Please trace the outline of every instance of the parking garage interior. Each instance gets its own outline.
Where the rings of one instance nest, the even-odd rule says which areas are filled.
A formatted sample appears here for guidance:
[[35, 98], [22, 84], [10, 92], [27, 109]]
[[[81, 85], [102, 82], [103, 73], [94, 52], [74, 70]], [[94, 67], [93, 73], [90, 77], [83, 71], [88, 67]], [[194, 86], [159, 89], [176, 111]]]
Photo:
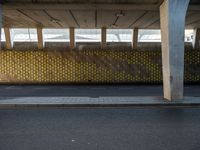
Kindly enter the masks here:
[[79, 149], [112, 149], [121, 150], [136, 149], [140, 150], [147, 149], [199, 149], [199, 137], [200, 75], [200, 2], [196, 0], [92, 0], [86, 1], [82, 0], [5, 0], [0, 2], [0, 20], [1, 34], [0, 39], [1, 43], [0, 58], [0, 150], [16, 150], [31, 149], [45, 150], [70, 149], [74, 150]]

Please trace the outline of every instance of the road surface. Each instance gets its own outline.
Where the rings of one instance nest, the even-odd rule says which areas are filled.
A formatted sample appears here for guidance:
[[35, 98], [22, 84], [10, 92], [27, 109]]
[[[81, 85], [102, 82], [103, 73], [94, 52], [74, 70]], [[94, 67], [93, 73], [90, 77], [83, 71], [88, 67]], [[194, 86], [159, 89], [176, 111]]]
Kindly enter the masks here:
[[160, 109], [151, 109], [144, 108], [140, 109], [128, 108], [82, 108], [77, 109], [22, 109], [0, 110], [0, 149], [3, 150], [196, 150], [200, 149], [200, 109], [196, 108]]

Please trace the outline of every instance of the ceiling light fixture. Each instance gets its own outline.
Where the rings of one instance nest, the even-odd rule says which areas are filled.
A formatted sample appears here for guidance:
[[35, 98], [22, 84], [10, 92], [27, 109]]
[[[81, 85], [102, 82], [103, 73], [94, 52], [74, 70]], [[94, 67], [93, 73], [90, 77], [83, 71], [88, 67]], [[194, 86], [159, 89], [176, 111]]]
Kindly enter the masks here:
[[59, 23], [61, 21], [59, 19], [51, 18], [51, 22], [54, 23]]
[[113, 28], [117, 28], [119, 26], [115, 24], [111, 24], [110, 27]]
[[122, 11], [120, 13], [116, 13], [115, 16], [117, 17], [121, 17], [125, 16], [125, 12], [124, 14]]

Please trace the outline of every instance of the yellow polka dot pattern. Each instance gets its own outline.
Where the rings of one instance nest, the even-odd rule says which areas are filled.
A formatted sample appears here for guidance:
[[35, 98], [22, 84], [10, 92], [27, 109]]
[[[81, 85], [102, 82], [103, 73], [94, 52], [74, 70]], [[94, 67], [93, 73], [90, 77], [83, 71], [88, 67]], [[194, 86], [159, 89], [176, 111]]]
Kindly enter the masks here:
[[[49, 83], [161, 83], [162, 81], [161, 51], [117, 51], [95, 50], [73, 51], [24, 51], [4, 50], [0, 52], [0, 83], [40, 83], [44, 84]], [[200, 51], [187, 51], [185, 54], [185, 82], [200, 82]]]

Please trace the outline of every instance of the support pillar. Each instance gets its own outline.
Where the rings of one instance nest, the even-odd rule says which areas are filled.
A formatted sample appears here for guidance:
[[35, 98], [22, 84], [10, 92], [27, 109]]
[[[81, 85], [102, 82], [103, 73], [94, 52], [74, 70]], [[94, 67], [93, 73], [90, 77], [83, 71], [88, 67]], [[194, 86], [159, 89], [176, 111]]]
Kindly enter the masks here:
[[70, 29], [70, 48], [73, 49], [75, 48], [75, 29], [72, 27], [70, 27], [69, 31]]
[[135, 49], [137, 48], [138, 42], [138, 30], [139, 32], [138, 28], [134, 28], [133, 31], [133, 35], [132, 44], [132, 48]]
[[13, 45], [11, 38], [10, 28], [6, 27], [4, 29], [5, 34], [6, 44], [5, 42], [6, 49], [12, 49]]
[[107, 39], [106, 41], [107, 37], [107, 31], [105, 27], [104, 26], [101, 30], [101, 48], [105, 48], [107, 45]]
[[185, 18], [187, 10], [189, 3], [190, 0], [164, 0], [160, 7], [161, 30], [162, 40], [162, 60], [163, 78], [164, 98], [168, 100], [178, 100], [183, 99], [183, 94], [184, 72], [184, 38], [185, 22]]
[[195, 49], [200, 49], [200, 28], [197, 29], [195, 29], [194, 32], [193, 47]]
[[[0, 35], [1, 35], [2, 23], [2, 10], [3, 12], [2, 8], [2, 4], [0, 2]], [[0, 37], [0, 51], [1, 49], [1, 36]]]
[[38, 44], [38, 49], [40, 49], [40, 50], [44, 48], [43, 35], [42, 28], [40, 27], [38, 27], [37, 30]]

